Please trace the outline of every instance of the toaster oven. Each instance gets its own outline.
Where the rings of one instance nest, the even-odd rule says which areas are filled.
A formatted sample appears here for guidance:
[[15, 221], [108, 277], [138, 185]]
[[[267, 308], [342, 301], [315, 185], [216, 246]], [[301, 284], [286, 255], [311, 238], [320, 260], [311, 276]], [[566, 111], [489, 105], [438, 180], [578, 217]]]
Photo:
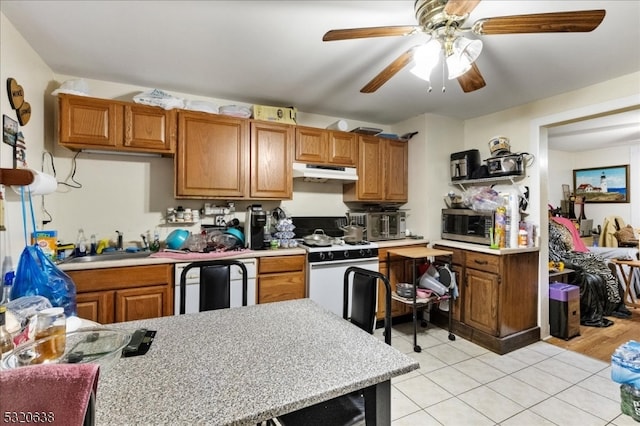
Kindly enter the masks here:
[[389, 211], [385, 212], [349, 212], [347, 215], [350, 223], [364, 227], [364, 238], [368, 241], [378, 241], [402, 239], [406, 238], [406, 212], [394, 211]]

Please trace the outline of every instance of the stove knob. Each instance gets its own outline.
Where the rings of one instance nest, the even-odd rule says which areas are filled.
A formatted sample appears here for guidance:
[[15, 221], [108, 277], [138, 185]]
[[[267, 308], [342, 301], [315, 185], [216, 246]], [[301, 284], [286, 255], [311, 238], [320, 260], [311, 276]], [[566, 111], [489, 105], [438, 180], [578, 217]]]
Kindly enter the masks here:
[[319, 253], [319, 257], [321, 261], [324, 261], [325, 259], [325, 254], [326, 253], [323, 252]]
[[351, 253], [347, 250], [345, 250], [344, 252], [344, 256], [345, 260], [347, 258], [349, 258], [350, 254]]
[[367, 251], [363, 249], [360, 249], [359, 253], [360, 257], [365, 257], [365, 254], [367, 254]]
[[372, 255], [371, 249], [365, 249], [364, 252], [366, 256], [367, 257], [371, 257]]
[[328, 260], [332, 260], [334, 256], [333, 252], [328, 252], [327, 254]]

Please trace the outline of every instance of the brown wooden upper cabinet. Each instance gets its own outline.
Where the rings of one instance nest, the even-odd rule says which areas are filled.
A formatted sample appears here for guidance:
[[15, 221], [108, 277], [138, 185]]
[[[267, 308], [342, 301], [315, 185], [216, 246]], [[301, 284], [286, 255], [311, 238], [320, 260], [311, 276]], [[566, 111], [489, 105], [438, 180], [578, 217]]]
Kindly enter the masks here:
[[364, 135], [358, 135], [358, 182], [343, 185], [343, 200], [348, 202], [357, 201], [407, 203], [408, 199], [408, 147], [407, 142]]
[[267, 122], [255, 120], [251, 120], [250, 138], [251, 142], [251, 171], [250, 198], [257, 199], [291, 199], [293, 195], [293, 187], [292, 164], [294, 141], [294, 126]]
[[357, 134], [353, 133], [329, 130], [300, 126], [296, 126], [295, 143], [295, 161], [312, 164], [329, 165], [353, 167], [357, 167], [357, 159], [358, 147]]
[[128, 102], [64, 94], [59, 94], [59, 144], [73, 150], [89, 149], [151, 153], [166, 155], [171, 155], [175, 154], [177, 121], [175, 110], [165, 110], [161, 108]]
[[246, 197], [249, 192], [249, 122], [245, 119], [201, 112], [179, 111], [178, 116], [179, 137], [175, 160], [176, 170], [176, 198], [218, 198], [241, 199]]

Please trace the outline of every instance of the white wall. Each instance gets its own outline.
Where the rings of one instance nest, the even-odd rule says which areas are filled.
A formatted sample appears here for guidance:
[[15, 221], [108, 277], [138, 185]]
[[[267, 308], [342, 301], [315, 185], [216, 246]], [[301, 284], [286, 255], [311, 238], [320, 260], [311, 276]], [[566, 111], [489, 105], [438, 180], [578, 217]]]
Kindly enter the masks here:
[[407, 209], [407, 227], [413, 234], [420, 235], [431, 241], [439, 239], [441, 231], [441, 209], [446, 207], [442, 198], [450, 191], [459, 192], [459, 189], [449, 185], [450, 171], [450, 153], [461, 151], [464, 143], [463, 122], [457, 119], [431, 114], [426, 114], [411, 118], [394, 126], [394, 133], [401, 134], [416, 131], [420, 132], [409, 141], [409, 168], [410, 172], [409, 187], [409, 202], [403, 207]]
[[[24, 135], [27, 147], [26, 154], [26, 160], [28, 166], [39, 170], [46, 131], [46, 112], [45, 95], [48, 83], [53, 77], [53, 72], [30, 47], [4, 15], [0, 13], [0, 81], [0, 113], [17, 121], [17, 117], [8, 100], [6, 82], [8, 78], [14, 78], [24, 89], [25, 99], [31, 106], [31, 118], [25, 126], [20, 126], [20, 130]], [[12, 255], [14, 267], [17, 265], [18, 257], [25, 245], [22, 222], [21, 205], [18, 195], [10, 188], [5, 188], [5, 221], [6, 231], [0, 231], [0, 257]], [[13, 154], [12, 149], [8, 144], [0, 143], [0, 167], [9, 168], [13, 167]], [[35, 210], [39, 212], [40, 196], [33, 199]], [[33, 229], [29, 225], [29, 233]]]

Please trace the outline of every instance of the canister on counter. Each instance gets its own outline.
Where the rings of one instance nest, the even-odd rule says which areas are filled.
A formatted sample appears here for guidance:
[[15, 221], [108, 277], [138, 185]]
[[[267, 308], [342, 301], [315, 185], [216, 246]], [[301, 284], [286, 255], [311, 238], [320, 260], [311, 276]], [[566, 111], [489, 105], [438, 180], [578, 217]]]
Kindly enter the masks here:
[[506, 242], [507, 220], [506, 207], [501, 206], [496, 209], [495, 216], [495, 244], [500, 248], [506, 248]]

